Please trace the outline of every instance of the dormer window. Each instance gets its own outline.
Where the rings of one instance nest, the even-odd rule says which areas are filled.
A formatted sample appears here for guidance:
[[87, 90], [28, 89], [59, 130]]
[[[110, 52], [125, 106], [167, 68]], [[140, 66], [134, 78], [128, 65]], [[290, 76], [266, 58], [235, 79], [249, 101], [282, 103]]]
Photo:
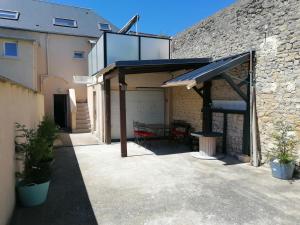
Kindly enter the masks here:
[[0, 19], [16, 20], [20, 19], [19, 18], [20, 13], [15, 11], [3, 10], [0, 9]]
[[76, 20], [61, 18], [54, 18], [53, 25], [58, 26], [69, 27], [73, 28], [77, 28], [78, 26], [77, 27], [77, 22]]
[[99, 23], [98, 26], [99, 24], [99, 29], [105, 31], [111, 31], [111, 28], [109, 24], [105, 23]]

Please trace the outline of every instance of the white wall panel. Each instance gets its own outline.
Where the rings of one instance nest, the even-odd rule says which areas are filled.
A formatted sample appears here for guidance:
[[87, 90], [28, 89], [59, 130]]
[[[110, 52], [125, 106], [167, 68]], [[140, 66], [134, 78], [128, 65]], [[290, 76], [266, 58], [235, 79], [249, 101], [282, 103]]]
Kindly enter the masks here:
[[124, 35], [117, 34], [107, 33], [107, 65], [108, 65], [115, 62], [115, 61], [128, 60], [138, 60], [139, 55], [138, 46], [138, 37], [134, 36]]
[[154, 38], [142, 37], [141, 40], [141, 58], [142, 60], [161, 59], [169, 59], [169, 40], [163, 39]]
[[[141, 91], [127, 91], [126, 95], [127, 131], [127, 138], [134, 138], [133, 131], [133, 121], [136, 121], [144, 123], [164, 123], [164, 90], [154, 90], [148, 91], [143, 90]], [[111, 96], [111, 125], [112, 139], [120, 139], [120, 131], [119, 98], [119, 91], [112, 91]]]

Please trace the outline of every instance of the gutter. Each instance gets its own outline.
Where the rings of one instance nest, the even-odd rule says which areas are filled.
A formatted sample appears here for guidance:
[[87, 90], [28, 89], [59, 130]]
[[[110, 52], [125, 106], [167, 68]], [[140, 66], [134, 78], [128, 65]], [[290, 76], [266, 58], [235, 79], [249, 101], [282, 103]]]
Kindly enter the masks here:
[[16, 28], [11, 27], [7, 27], [3, 26], [0, 25], [0, 28], [5, 29], [11, 30], [24, 31], [34, 32], [48, 34], [53, 34], [69, 36], [79, 37], [92, 38], [96, 38], [98, 39], [102, 34], [103, 33], [99, 33], [99, 36], [95, 36], [79, 34], [77, 35], [78, 34], [74, 34], [59, 32], [51, 32], [39, 30], [30, 29], [20, 28], [14, 27]]
[[38, 41], [36, 39], [21, 37], [15, 36], [5, 35], [1, 34], [0, 37], [0, 38], [7, 39], [19, 40], [28, 41], [34, 42]]

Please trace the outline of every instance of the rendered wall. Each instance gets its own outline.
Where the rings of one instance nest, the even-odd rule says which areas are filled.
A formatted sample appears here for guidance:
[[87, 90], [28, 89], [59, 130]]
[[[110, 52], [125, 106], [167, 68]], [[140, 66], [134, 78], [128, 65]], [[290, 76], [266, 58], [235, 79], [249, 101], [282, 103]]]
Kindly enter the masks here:
[[36, 127], [44, 114], [44, 100], [43, 95], [25, 87], [11, 82], [0, 77], [0, 122], [1, 126], [0, 133], [0, 196], [0, 224], [7, 224], [9, 219], [12, 214], [15, 203], [15, 151], [14, 147], [15, 129], [15, 123], [18, 122], [32, 128]]
[[[5, 38], [0, 38], [0, 75], [7, 77], [10, 79], [22, 84], [27, 87], [34, 89], [38, 88], [36, 80], [37, 76], [36, 66], [37, 54], [37, 50], [36, 45], [33, 41], [17, 40]], [[4, 57], [4, 42], [16, 42], [18, 46], [18, 55], [16, 58], [10, 57]]]
[[257, 79], [257, 106], [259, 127], [261, 146], [263, 157], [266, 151], [272, 148], [273, 144], [271, 137], [275, 122], [279, 120], [289, 121], [297, 127], [296, 133], [300, 139], [300, 44], [300, 5], [298, 0], [277, 1], [267, 0], [241, 0], [236, 3], [201, 22], [181, 33], [175, 36], [172, 42], [172, 58], [178, 58], [201, 57], [209, 57], [218, 58], [241, 53], [247, 51], [251, 48], [256, 50], [256, 59], [257, 59], [255, 72]]
[[[42, 33], [26, 31], [14, 30], [0, 28], [1, 35], [6, 36], [10, 36], [21, 39], [23, 38], [36, 40], [36, 63], [30, 68], [35, 68], [37, 74], [36, 79], [36, 86], [33, 88], [42, 92], [45, 96], [45, 113], [53, 116], [53, 94], [66, 94], [68, 89], [73, 88], [75, 89], [76, 97], [77, 101], [86, 101], [86, 85], [80, 84], [76, 84], [72, 81], [74, 75], [84, 76], [88, 75], [88, 64], [87, 55], [91, 48], [88, 37], [82, 37], [63, 35]], [[0, 66], [3, 61], [4, 63], [3, 68], [8, 69], [17, 69], [16, 65], [28, 60], [33, 54], [20, 48], [21, 57], [12, 68], [7, 66], [7, 62], [0, 58]], [[30, 80], [26, 78], [32, 73], [24, 69], [20, 76], [25, 79], [21, 83], [25, 85]], [[84, 51], [85, 55], [84, 59], [74, 59], [73, 57], [74, 51]], [[9, 78], [14, 80], [15, 73], [4, 74], [5, 75], [9, 75]], [[26, 41], [20, 41], [21, 44]]]

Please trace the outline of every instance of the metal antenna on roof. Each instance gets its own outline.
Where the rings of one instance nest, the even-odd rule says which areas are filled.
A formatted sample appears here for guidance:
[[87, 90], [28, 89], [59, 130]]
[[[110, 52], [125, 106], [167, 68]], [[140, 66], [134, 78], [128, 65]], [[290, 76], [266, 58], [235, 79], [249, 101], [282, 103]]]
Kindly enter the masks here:
[[[137, 35], [138, 33], [138, 24], [139, 20], [137, 20], [135, 24], [136, 32]], [[138, 15], [138, 14], [137, 13], [137, 15]]]
[[118, 33], [125, 34], [129, 31], [134, 24], [136, 24], [139, 19], [140, 18], [138, 14], [136, 15], [129, 20], [118, 32]]

